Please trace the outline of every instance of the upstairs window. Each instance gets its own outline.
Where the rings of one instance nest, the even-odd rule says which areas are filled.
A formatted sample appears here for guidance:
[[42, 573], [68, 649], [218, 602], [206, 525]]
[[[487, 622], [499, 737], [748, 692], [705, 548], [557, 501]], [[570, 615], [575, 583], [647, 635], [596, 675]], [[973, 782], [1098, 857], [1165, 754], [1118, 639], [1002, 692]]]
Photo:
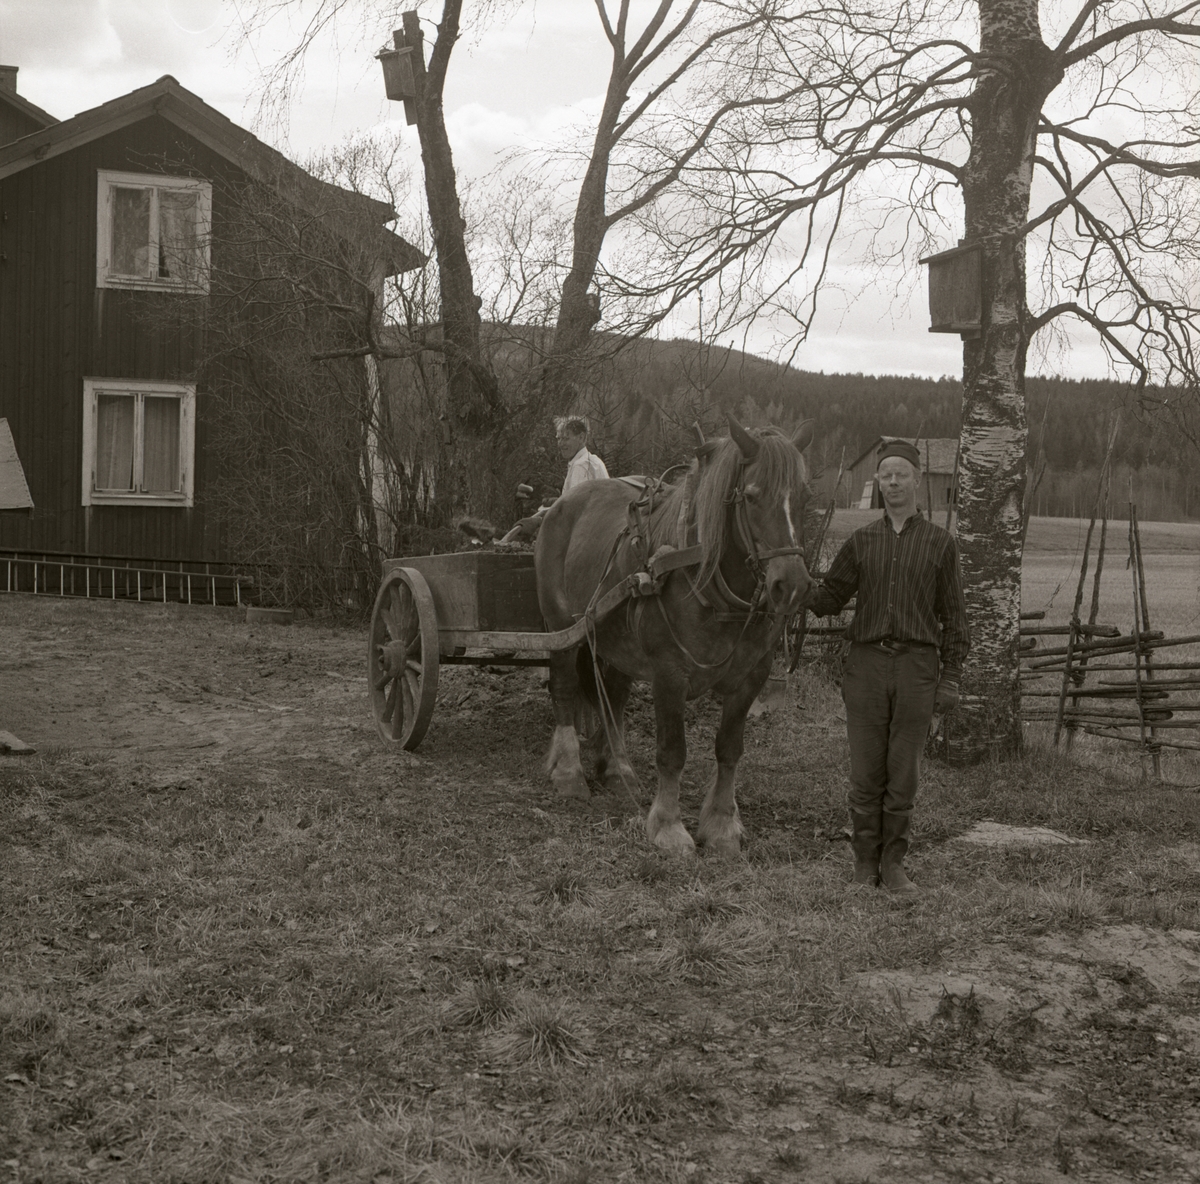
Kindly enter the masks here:
[[197, 179], [102, 171], [98, 173], [97, 286], [208, 292], [209, 282], [209, 230], [211, 219], [211, 183]]
[[195, 385], [91, 378], [84, 380], [84, 410], [83, 505], [147, 504], [151, 505], [192, 506], [193, 488]]

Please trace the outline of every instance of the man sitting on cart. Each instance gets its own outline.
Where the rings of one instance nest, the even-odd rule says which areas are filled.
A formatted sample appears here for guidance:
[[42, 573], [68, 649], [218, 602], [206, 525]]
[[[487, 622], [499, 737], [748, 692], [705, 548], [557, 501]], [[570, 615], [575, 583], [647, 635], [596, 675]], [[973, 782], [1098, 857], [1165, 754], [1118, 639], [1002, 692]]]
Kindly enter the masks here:
[[[603, 461], [586, 447], [590, 427], [584, 417], [576, 415], [555, 418], [556, 440], [559, 454], [569, 462], [560, 497], [584, 482], [609, 478], [609, 474]], [[532, 541], [536, 536], [545, 514], [554, 503], [550, 502], [542, 505], [533, 515], [520, 519], [500, 541], [505, 543], [517, 541]], [[517, 493], [519, 499], [526, 500], [534, 494], [529, 485], [519, 485]]]

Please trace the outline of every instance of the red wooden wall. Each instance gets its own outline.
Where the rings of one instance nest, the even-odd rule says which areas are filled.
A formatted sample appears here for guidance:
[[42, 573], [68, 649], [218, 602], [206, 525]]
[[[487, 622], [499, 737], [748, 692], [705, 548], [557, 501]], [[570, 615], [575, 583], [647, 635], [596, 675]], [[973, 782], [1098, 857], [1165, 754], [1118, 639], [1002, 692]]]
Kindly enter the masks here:
[[[231, 173], [229, 164], [162, 118], [154, 116], [0, 180], [0, 415], [8, 418], [35, 503], [33, 515], [0, 523], [0, 547], [168, 559], [224, 560], [219, 540], [204, 520], [204, 494], [214, 475], [206, 454], [207, 432], [203, 384], [197, 390], [195, 477], [195, 508], [81, 505], [83, 377], [193, 380], [201, 345], [196, 330], [165, 327], [137, 313], [149, 303], [179, 300], [174, 294], [96, 288], [97, 169], [189, 174], [216, 178]], [[214, 184], [214, 234], [220, 235], [220, 187]]]

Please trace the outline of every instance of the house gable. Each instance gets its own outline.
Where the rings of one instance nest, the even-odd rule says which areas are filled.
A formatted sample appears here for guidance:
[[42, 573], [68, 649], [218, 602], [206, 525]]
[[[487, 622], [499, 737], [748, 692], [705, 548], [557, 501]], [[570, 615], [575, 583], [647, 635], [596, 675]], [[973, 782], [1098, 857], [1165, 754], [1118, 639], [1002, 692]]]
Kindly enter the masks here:
[[56, 118], [18, 94], [16, 88], [16, 78], [18, 67], [0, 65], [0, 146], [53, 125], [59, 122]]
[[921, 456], [921, 469], [931, 473], [950, 474], [954, 472], [959, 441], [957, 439], [880, 436], [851, 463], [850, 470], [858, 470], [861, 465], [875, 454], [882, 445], [899, 440], [903, 440], [916, 446]]
[[[204, 353], [202, 318], [194, 316], [196, 290], [147, 290], [148, 285], [98, 285], [101, 183], [171, 190], [155, 179], [201, 178], [212, 187], [213, 250], [222, 250], [221, 228], [229, 203], [248, 190], [272, 188], [285, 206], [304, 209], [354, 248], [354, 266], [371, 265], [370, 282], [423, 263], [424, 255], [382, 225], [393, 213], [386, 205], [318, 181], [166, 78], [148, 88], [0, 147], [0, 416], [7, 417], [37, 509], [30, 514], [0, 516], [0, 545], [10, 549], [220, 563], [228, 550], [205, 500], [217, 480], [210, 447], [212, 390], [199, 376]], [[89, 463], [101, 431], [114, 444], [98, 477]], [[112, 456], [132, 465], [131, 475], [113, 465]], [[146, 448], [153, 432], [153, 464]]]

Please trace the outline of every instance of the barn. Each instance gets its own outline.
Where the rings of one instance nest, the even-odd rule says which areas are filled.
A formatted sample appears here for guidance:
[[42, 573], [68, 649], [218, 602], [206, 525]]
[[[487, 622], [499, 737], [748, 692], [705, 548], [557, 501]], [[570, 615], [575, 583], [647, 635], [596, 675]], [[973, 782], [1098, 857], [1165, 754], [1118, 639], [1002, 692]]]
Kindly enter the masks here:
[[[958, 439], [933, 439], [903, 438], [916, 446], [922, 457], [923, 480], [919, 491], [918, 504], [922, 510], [945, 514], [956, 502]], [[849, 466], [844, 481], [847, 506], [863, 509], [882, 509], [883, 503], [875, 478], [878, 451], [885, 444], [902, 437], [880, 436]]]
[[[68, 592], [99, 579], [105, 596], [123, 594], [184, 595], [184, 583], [154, 573], [197, 573], [204, 594], [237, 596], [237, 562], [206, 504], [220, 476], [209, 453], [210, 395], [201, 365], [212, 262], [229, 247], [232, 219], [227, 196], [241, 185], [269, 186], [298, 221], [325, 220], [334, 235], [354, 236], [363, 291], [382, 294], [384, 277], [423, 265], [424, 255], [384, 227], [396, 214], [387, 205], [317, 180], [168, 76], [61, 122], [17, 94], [15, 67], [0, 67], [0, 417], [6, 418], [36, 506], [30, 515], [0, 515], [0, 557], [27, 579], [37, 563], [43, 580]], [[247, 303], [245, 316], [267, 318], [261, 300]], [[367, 299], [363, 319], [382, 304]], [[105, 575], [119, 567], [137, 577]]]

